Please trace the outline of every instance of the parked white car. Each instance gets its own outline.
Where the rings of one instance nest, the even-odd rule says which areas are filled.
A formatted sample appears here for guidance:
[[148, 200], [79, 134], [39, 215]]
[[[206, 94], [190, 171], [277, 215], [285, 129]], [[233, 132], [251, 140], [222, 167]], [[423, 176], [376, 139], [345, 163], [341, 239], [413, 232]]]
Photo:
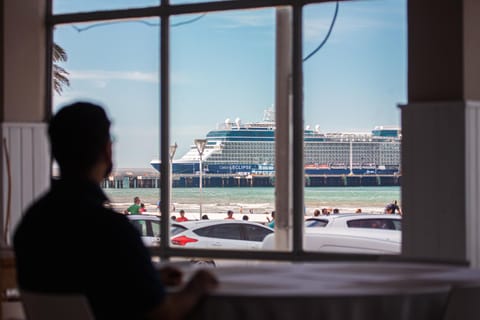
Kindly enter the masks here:
[[146, 247], [159, 246], [160, 244], [160, 217], [155, 215], [141, 214], [135, 215], [126, 215], [132, 223], [137, 229], [140, 233], [142, 239]]
[[198, 221], [190, 221], [179, 223], [172, 223], [172, 234], [175, 233], [170, 240], [172, 247], [191, 248], [218, 249], [233, 249], [244, 250], [261, 249], [264, 238], [269, 234], [273, 233], [273, 229], [259, 223], [240, 220], [200, 220]]
[[379, 229], [397, 230], [401, 231], [401, 216], [392, 214], [332, 214], [334, 215], [325, 216], [311, 217], [306, 219], [305, 224], [305, 228], [336, 228], [349, 229], [356, 228]]
[[[305, 223], [304, 236], [304, 251], [348, 253], [383, 254], [399, 254], [401, 251], [401, 216], [391, 215], [369, 215], [361, 214], [322, 216], [308, 219]], [[275, 235], [267, 235], [261, 247], [265, 250], [275, 250]]]

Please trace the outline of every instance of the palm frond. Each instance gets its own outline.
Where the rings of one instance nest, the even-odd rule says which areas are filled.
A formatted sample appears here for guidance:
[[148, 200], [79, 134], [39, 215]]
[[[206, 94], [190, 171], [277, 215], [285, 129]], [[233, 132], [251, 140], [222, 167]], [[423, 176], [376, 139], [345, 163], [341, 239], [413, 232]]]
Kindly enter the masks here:
[[52, 64], [52, 76], [53, 88], [57, 94], [61, 95], [65, 86], [69, 86], [70, 82], [68, 78], [69, 73], [62, 67], [57, 64], [57, 62], [65, 62], [68, 60], [68, 56], [64, 49], [60, 46], [54, 42], [53, 46], [52, 55], [53, 66]]

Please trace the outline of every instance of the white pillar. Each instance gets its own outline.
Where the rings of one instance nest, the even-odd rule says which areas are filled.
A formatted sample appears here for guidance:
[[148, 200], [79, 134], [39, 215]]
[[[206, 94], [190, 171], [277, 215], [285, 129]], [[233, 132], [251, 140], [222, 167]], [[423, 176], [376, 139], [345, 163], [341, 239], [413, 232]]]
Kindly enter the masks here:
[[[292, 86], [291, 80], [292, 74], [292, 12], [290, 8], [278, 8], [276, 11], [276, 73], [275, 120], [276, 124], [275, 139], [275, 152], [276, 156], [275, 163], [275, 209], [276, 213], [275, 220], [275, 224], [276, 234], [275, 238], [277, 250], [289, 250], [292, 246], [293, 195], [293, 172], [290, 165], [293, 159], [292, 140], [292, 104], [291, 100]], [[281, 197], [278, 195], [285, 195]]]

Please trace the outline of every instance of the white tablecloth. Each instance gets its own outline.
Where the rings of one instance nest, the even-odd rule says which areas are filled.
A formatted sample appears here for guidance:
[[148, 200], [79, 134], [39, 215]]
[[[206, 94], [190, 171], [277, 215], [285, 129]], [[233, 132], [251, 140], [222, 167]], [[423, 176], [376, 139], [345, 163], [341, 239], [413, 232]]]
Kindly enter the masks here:
[[217, 291], [206, 299], [192, 315], [191, 319], [200, 320], [229, 319], [227, 320], [286, 319], [307, 320], [311, 319], [334, 320], [373, 320], [377, 319], [404, 320], [441, 319], [445, 309], [450, 289], [454, 286], [480, 284], [480, 271], [462, 267], [454, 267], [446, 265], [388, 262], [332, 262], [326, 263], [276, 264], [266, 264], [244, 267], [219, 267], [212, 270], [219, 279], [220, 285]]

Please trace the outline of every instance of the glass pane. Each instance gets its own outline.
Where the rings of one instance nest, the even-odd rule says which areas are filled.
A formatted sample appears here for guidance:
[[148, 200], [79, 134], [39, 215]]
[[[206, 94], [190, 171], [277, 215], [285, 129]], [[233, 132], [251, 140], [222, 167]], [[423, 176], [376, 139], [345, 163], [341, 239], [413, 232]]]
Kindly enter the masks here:
[[[273, 167], [275, 158], [273, 113], [272, 106], [274, 99], [274, 9], [209, 13], [189, 24], [177, 24], [181, 22], [194, 20], [198, 15], [173, 17], [171, 33], [171, 125], [172, 142], [177, 145], [173, 166], [173, 199], [176, 211], [172, 213], [178, 217], [178, 210], [183, 209], [188, 220], [200, 220], [205, 214], [209, 219], [203, 224], [215, 224], [224, 223], [230, 209], [234, 220], [249, 219], [241, 223], [255, 225], [266, 224], [274, 207]], [[240, 249], [245, 244], [222, 241], [221, 245], [231, 249]], [[184, 248], [201, 248], [202, 244], [190, 242]], [[257, 242], [255, 249], [260, 249], [261, 242]], [[248, 248], [253, 249], [250, 242]]]
[[192, 4], [197, 3], [214, 2], [226, 2], [228, 1], [220, 0], [185, 0], [170, 0], [170, 3], [173, 4]]
[[200, 236], [208, 238], [222, 239], [241, 240], [241, 225], [233, 224], [222, 224], [224, 225], [211, 226], [195, 230], [194, 233]]
[[[114, 142], [114, 168], [112, 174], [104, 183], [105, 190], [116, 210], [123, 212], [132, 204], [134, 197], [138, 196], [144, 205], [147, 213], [158, 214], [157, 204], [159, 197], [159, 175], [150, 165], [150, 161], [159, 151], [159, 19], [147, 19], [148, 24], [131, 21], [102, 25], [80, 32], [70, 25], [57, 26], [55, 30], [54, 40], [66, 53], [67, 61], [56, 61], [60, 72], [68, 79], [69, 85], [64, 83], [59, 91], [54, 93], [54, 113], [61, 106], [79, 100], [93, 101], [104, 106], [112, 122], [111, 131]], [[74, 25], [78, 28], [82, 25]]]
[[[305, 157], [305, 214], [307, 219], [303, 244], [306, 250], [339, 252], [400, 253], [400, 231], [365, 228], [348, 229], [348, 225], [358, 225], [365, 222], [356, 220], [384, 213], [386, 206], [397, 201], [397, 206], [401, 207], [400, 185], [401, 181], [400, 154], [401, 135], [400, 126], [400, 112], [397, 105], [406, 102], [406, 73], [407, 69], [406, 30], [406, 1], [389, 0], [380, 2], [359, 1], [309, 5], [304, 8], [304, 32], [303, 36], [304, 56]], [[391, 226], [395, 230], [393, 223], [401, 224], [401, 217], [397, 215]], [[375, 240], [365, 241], [366, 236]]]
[[103, 10], [125, 9], [134, 8], [138, 8], [152, 6], [157, 6], [160, 4], [160, 0], [114, 0], [116, 1], [108, 0], [52, 0], [52, 10], [54, 14], [73, 13], [94, 11]]
[[245, 228], [245, 236], [247, 240], [254, 241], [262, 242], [268, 234], [274, 233], [271, 229], [265, 228], [261, 226], [250, 225], [246, 225]]

